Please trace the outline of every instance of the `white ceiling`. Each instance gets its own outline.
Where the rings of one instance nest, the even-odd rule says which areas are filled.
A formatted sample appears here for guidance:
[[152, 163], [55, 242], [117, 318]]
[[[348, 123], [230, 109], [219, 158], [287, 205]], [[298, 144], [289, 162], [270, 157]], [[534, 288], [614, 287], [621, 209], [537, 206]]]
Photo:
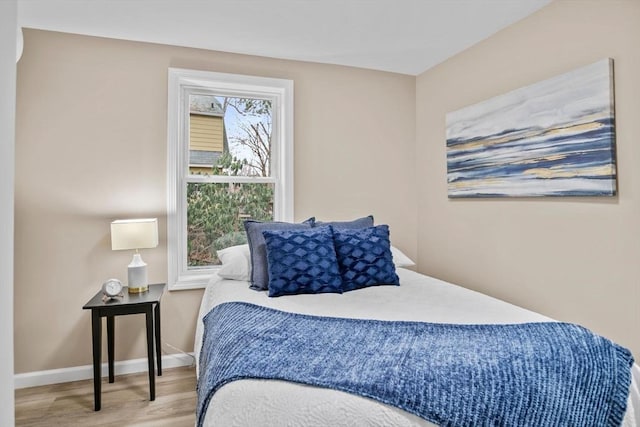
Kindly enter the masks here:
[[344, 65], [416, 75], [422, 72], [545, 6], [550, 0], [48, 0], [18, 0], [18, 23], [23, 27], [157, 43], [263, 56]]

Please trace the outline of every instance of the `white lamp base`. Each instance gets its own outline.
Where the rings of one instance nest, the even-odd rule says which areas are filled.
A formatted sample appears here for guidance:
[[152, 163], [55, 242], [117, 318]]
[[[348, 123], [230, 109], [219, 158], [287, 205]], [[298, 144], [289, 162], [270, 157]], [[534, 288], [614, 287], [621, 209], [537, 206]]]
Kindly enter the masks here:
[[142, 259], [140, 253], [135, 253], [131, 262], [128, 266], [128, 293], [140, 293], [148, 291], [147, 264]]

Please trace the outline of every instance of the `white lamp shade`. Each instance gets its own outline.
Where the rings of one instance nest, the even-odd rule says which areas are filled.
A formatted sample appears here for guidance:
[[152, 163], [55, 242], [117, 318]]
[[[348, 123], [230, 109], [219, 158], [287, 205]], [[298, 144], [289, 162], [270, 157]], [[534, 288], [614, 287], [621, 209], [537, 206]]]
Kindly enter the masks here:
[[112, 250], [142, 249], [147, 248], [153, 248], [158, 246], [158, 232], [157, 217], [150, 219], [136, 219], [116, 220], [111, 223], [111, 236]]

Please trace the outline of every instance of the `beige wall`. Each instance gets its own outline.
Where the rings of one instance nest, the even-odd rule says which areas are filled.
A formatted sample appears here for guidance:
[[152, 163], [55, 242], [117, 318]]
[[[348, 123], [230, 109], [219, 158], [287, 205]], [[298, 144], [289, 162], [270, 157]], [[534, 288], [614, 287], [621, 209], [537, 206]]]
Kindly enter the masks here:
[[[295, 87], [295, 215], [298, 220], [314, 215], [321, 219], [348, 219], [373, 213], [378, 223], [390, 223], [394, 243], [415, 258], [417, 249], [414, 152], [415, 136], [415, 77], [344, 67], [254, 57], [175, 47], [96, 38], [43, 31], [26, 30], [24, 54], [18, 68], [16, 142], [15, 341], [16, 373], [91, 364], [90, 314], [80, 308], [96, 292], [104, 279], [114, 276], [124, 279], [132, 253], [110, 251], [109, 222], [115, 218], [157, 216], [160, 221], [160, 247], [141, 253], [149, 266], [150, 282], [166, 281], [166, 137], [167, 67], [174, 67], [292, 79]], [[163, 299], [163, 342], [191, 352], [201, 290], [168, 292]], [[127, 316], [116, 320], [116, 359], [120, 360], [145, 357], [143, 317]]]
[[[417, 95], [416, 127], [417, 149], [419, 270], [543, 313], [556, 319], [580, 323], [628, 347], [640, 357], [640, 150], [640, 53], [640, 1], [556, 1], [534, 14], [419, 76], [416, 83]], [[619, 196], [611, 198], [572, 198], [453, 200], [447, 199], [445, 136], [445, 113], [597, 61], [607, 57], [614, 58], [618, 176]]]

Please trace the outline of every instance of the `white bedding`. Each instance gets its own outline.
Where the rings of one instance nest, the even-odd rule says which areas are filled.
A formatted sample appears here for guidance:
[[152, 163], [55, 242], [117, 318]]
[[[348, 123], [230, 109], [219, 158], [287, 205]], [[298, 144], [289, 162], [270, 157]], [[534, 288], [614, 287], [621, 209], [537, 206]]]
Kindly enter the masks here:
[[[402, 320], [460, 324], [489, 323], [500, 324], [546, 321], [553, 320], [541, 315], [473, 291], [404, 269], [398, 268], [401, 287], [391, 286], [370, 287], [342, 294], [299, 295], [268, 298], [267, 293], [251, 290], [247, 282], [227, 280], [214, 276], [203, 295], [196, 331], [195, 344], [196, 361], [198, 362], [203, 330], [202, 317], [214, 307], [224, 302], [243, 301], [285, 311], [325, 316], [389, 320]], [[378, 426], [432, 426], [433, 424], [400, 409], [369, 399], [343, 392], [281, 381], [267, 380], [238, 380], [225, 385], [212, 396], [205, 419], [205, 426]], [[633, 366], [631, 390], [623, 427], [640, 427], [640, 368], [637, 364]]]

